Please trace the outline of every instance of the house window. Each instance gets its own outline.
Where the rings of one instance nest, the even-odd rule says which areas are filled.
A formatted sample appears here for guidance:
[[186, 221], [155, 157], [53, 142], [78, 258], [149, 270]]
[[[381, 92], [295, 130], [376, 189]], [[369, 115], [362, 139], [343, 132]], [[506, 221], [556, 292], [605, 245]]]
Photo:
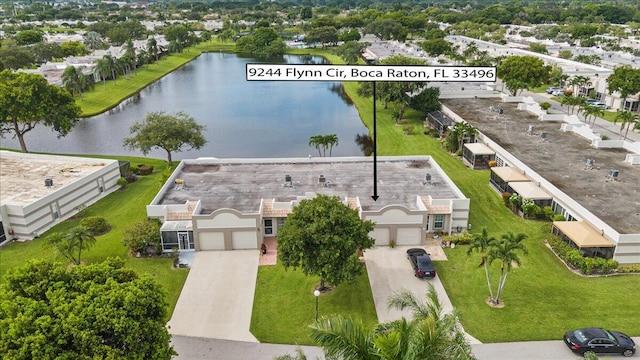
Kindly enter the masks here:
[[277, 227], [279, 231], [283, 226], [284, 226], [286, 218], [278, 218], [277, 221]]
[[434, 229], [443, 229], [444, 227], [444, 215], [435, 215], [434, 218]]
[[264, 219], [263, 224], [264, 222], [264, 235], [273, 235], [273, 219]]

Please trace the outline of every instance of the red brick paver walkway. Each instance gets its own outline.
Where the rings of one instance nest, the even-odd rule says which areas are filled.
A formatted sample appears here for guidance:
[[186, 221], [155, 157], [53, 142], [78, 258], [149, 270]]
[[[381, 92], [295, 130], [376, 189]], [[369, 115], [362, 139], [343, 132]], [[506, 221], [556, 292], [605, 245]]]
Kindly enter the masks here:
[[270, 265], [275, 265], [277, 262], [277, 245], [276, 238], [272, 237], [265, 237], [263, 240], [267, 247], [267, 254], [265, 255], [260, 254], [259, 266]]

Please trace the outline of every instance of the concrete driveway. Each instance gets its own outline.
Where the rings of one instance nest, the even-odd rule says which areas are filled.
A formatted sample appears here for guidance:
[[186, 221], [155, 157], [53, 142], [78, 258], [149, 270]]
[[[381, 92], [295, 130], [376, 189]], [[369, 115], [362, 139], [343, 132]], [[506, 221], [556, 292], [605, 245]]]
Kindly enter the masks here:
[[204, 251], [196, 252], [196, 256], [173, 313], [171, 319], [168, 323], [170, 334], [192, 337], [224, 339], [257, 343], [257, 339], [249, 332], [256, 281], [259, 256], [258, 250], [235, 250], [233, 251]]
[[[427, 284], [432, 283], [443, 306], [443, 311], [447, 313], [453, 310], [451, 302], [438, 276], [432, 279], [420, 279], [414, 276], [413, 269], [410, 262], [406, 257], [406, 251], [410, 246], [399, 246], [392, 248], [379, 246], [364, 251], [364, 256], [379, 323], [394, 320], [404, 317], [408, 319], [412, 318], [410, 310], [401, 311], [388, 308], [387, 303], [390, 296], [405, 289], [410, 291], [424, 301], [428, 290]], [[467, 334], [468, 341], [473, 344], [481, 343]], [[435, 265], [437, 271], [438, 265], [437, 261]]]

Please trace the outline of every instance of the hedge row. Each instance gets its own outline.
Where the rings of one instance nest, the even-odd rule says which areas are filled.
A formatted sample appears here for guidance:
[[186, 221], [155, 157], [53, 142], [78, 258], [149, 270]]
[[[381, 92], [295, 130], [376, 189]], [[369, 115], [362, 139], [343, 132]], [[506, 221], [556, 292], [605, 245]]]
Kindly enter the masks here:
[[608, 274], [614, 272], [618, 267], [618, 262], [612, 259], [586, 257], [581, 254], [580, 251], [572, 247], [558, 237], [551, 237], [547, 240], [557, 255], [573, 268], [581, 271], [581, 273], [589, 275], [592, 274]]

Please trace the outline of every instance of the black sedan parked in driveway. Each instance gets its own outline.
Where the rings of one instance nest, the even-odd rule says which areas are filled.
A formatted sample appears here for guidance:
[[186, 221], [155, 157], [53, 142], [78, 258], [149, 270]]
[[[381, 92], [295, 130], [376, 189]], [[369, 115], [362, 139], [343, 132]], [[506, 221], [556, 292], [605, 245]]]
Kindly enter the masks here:
[[407, 256], [411, 263], [414, 269], [414, 276], [421, 278], [428, 277], [432, 278], [436, 276], [436, 271], [432, 261], [428, 253], [424, 249], [418, 248], [412, 248], [407, 251]]
[[564, 337], [565, 344], [575, 353], [582, 355], [591, 352], [599, 354], [602, 353], [618, 353], [630, 358], [636, 351], [636, 346], [633, 340], [628, 336], [619, 332], [606, 330], [601, 328], [584, 328], [567, 332]]

